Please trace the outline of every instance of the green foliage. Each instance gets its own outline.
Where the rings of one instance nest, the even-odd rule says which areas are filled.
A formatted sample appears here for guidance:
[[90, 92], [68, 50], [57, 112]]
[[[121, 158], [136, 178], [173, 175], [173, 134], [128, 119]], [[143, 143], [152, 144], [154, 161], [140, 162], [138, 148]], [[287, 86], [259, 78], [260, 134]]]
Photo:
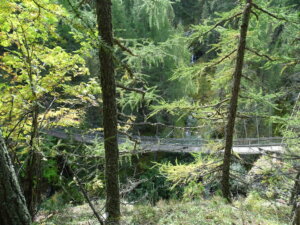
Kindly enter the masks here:
[[200, 154], [195, 156], [195, 161], [191, 163], [187, 164], [182, 164], [177, 161], [173, 164], [169, 162], [165, 163], [158, 163], [157, 165], [161, 174], [165, 176], [167, 180], [173, 184], [171, 190], [177, 187], [183, 187], [184, 191], [183, 194], [183, 198], [197, 198], [210, 193], [206, 193], [205, 189], [212, 189], [216, 188], [220, 166], [220, 162], [217, 158], [210, 156], [203, 156]]
[[[1, 122], [5, 127], [5, 134], [18, 139], [26, 138], [31, 129], [31, 120], [33, 108], [37, 105], [40, 109], [39, 120], [40, 126], [44, 123], [50, 126], [55, 124], [55, 122], [49, 123], [50, 119], [58, 121], [57, 125], [67, 125], [78, 124], [76, 115], [80, 110], [69, 109], [64, 107], [59, 107], [51, 109], [46, 109], [54, 103], [57, 98], [59, 103], [64, 95], [64, 102], [72, 104], [71, 96], [66, 97], [64, 91], [75, 77], [88, 74], [88, 70], [84, 67], [85, 61], [80, 55], [66, 52], [62, 47], [56, 46], [54, 41], [59, 40], [59, 36], [56, 32], [59, 22], [58, 16], [67, 16], [66, 11], [60, 6], [51, 2], [40, 2], [40, 6], [31, 1], [23, 1], [21, 4], [16, 1], [11, 1], [5, 6], [11, 10], [10, 14], [2, 13], [0, 20], [6, 21], [1, 24], [1, 44], [4, 49], [4, 53], [1, 57], [2, 86], [1, 89]], [[57, 13], [55, 14], [45, 9], [41, 8], [44, 3]], [[64, 119], [63, 123], [60, 123], [61, 117]], [[0, 8], [5, 11], [7, 9]]]
[[282, 162], [271, 157], [266, 156], [262, 156], [261, 158], [256, 161], [246, 177], [246, 181], [250, 186], [250, 190], [254, 190], [258, 192], [263, 198], [268, 199], [280, 199], [284, 201], [288, 202], [290, 190], [292, 189], [293, 183], [291, 177], [285, 175], [288, 173], [294, 172], [292, 168], [288, 163]]
[[45, 168], [43, 170], [43, 177], [47, 179], [49, 181], [47, 182], [53, 183], [57, 183], [58, 181], [59, 176], [58, 172], [57, 163], [55, 160], [51, 159], [46, 161], [48, 162], [46, 163], [45, 164]]
[[[153, 225], [160, 225], [165, 224], [180, 225], [184, 224], [189, 225], [199, 224], [216, 225], [248, 224], [285, 225], [290, 224], [289, 215], [290, 208], [277, 202], [267, 202], [260, 198], [254, 194], [250, 194], [252, 195], [245, 199], [244, 198], [238, 199], [231, 204], [227, 204], [221, 197], [215, 197], [211, 199], [201, 199], [194, 201], [187, 202], [173, 201], [159, 201], [155, 207], [148, 205], [134, 205], [136, 206], [127, 205], [122, 208], [123, 215], [121, 219], [122, 224], [138, 225], [142, 224]], [[55, 223], [56, 225], [75, 224], [73, 225], [81, 224], [88, 221], [91, 223], [95, 221], [90, 210], [86, 204], [81, 206], [73, 207], [69, 207], [47, 219], [45, 223], [50, 224]], [[101, 208], [101, 205], [96, 204], [97, 208]]]
[[198, 183], [194, 181], [190, 182], [189, 182], [187, 186], [184, 188], [183, 197], [184, 200], [189, 201], [192, 199], [200, 199], [205, 189], [202, 183], [200, 182]]

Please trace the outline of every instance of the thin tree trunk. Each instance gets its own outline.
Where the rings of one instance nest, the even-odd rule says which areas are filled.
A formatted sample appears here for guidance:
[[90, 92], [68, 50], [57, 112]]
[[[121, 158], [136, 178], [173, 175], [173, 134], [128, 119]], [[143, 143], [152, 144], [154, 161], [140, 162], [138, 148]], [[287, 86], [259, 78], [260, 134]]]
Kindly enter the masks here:
[[294, 212], [296, 201], [297, 203], [297, 199], [300, 193], [300, 172], [299, 170], [295, 178], [294, 185], [292, 190], [290, 199], [289, 203], [293, 205], [293, 210]]
[[300, 206], [298, 202], [295, 206], [294, 212], [293, 215], [293, 223], [291, 224], [296, 225], [300, 225]]
[[243, 14], [242, 22], [240, 32], [240, 37], [238, 47], [235, 69], [233, 76], [233, 84], [232, 88], [230, 104], [229, 108], [228, 119], [226, 129], [224, 160], [223, 159], [222, 180], [221, 182], [222, 186], [222, 192], [224, 197], [230, 201], [231, 200], [230, 195], [230, 185], [229, 181], [230, 177], [231, 152], [232, 151], [234, 128], [237, 108], [238, 98], [240, 86], [240, 83], [242, 75], [242, 70], [244, 62], [244, 58], [246, 43], [246, 39], [251, 10], [252, 0], [248, 0], [245, 8]]
[[30, 215], [27, 209], [25, 199], [21, 191], [16, 175], [15, 171], [2, 136], [1, 131], [0, 132], [0, 224], [7, 225], [30, 225], [31, 223]]
[[32, 125], [31, 138], [29, 143], [30, 149], [28, 159], [26, 166], [26, 174], [24, 186], [24, 194], [27, 203], [27, 207], [32, 218], [34, 218], [37, 211], [37, 205], [39, 204], [41, 197], [40, 187], [41, 181], [41, 162], [42, 158], [41, 155], [36, 148], [37, 143], [38, 139], [38, 122], [39, 108], [37, 102], [33, 109], [32, 118]]
[[119, 181], [119, 167], [118, 162], [119, 158], [119, 154], [117, 138], [117, 117], [116, 94], [115, 73], [113, 59], [113, 41], [111, 7], [111, 0], [97, 0], [97, 18], [99, 34], [102, 42], [99, 50], [100, 66], [100, 77], [103, 101], [103, 118], [104, 136], [105, 158], [105, 169], [106, 191], [106, 202], [107, 224], [120, 224], [120, 204]]
[[292, 209], [293, 225], [300, 225], [300, 204], [298, 200], [299, 200], [300, 190], [300, 180], [299, 182], [300, 176], [300, 172], [299, 170], [296, 176], [294, 184], [291, 195], [290, 200], [290, 204], [292, 205]]

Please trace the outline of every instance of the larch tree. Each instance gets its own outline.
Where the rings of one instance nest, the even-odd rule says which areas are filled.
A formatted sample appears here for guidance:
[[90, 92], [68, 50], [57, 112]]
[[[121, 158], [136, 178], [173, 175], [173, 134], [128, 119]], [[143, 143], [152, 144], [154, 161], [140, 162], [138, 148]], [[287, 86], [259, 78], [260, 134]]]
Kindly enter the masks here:
[[119, 180], [119, 167], [118, 163], [119, 155], [117, 135], [117, 116], [116, 93], [115, 72], [113, 58], [113, 38], [112, 23], [111, 6], [112, 4], [110, 0], [97, 0], [97, 18], [99, 34], [101, 38], [99, 51], [100, 69], [99, 79], [100, 79], [102, 91], [103, 109], [104, 146], [105, 148], [105, 171], [106, 193], [106, 202], [107, 224], [120, 224], [120, 203]]
[[30, 225], [31, 223], [30, 215], [26, 205], [25, 199], [23, 195], [12, 163], [0, 130], [0, 218], [1, 224], [10, 225]]
[[225, 149], [223, 162], [222, 175], [222, 180], [221, 182], [222, 186], [222, 191], [223, 195], [226, 199], [230, 200], [230, 185], [229, 181], [230, 177], [230, 168], [233, 140], [234, 129], [236, 116], [238, 100], [240, 85], [242, 74], [244, 62], [244, 58], [246, 47], [246, 40], [251, 11], [252, 0], [247, 0], [247, 3], [243, 12], [242, 22], [240, 30], [239, 44], [238, 45], [236, 62], [233, 77], [233, 83], [232, 87], [230, 103], [229, 108], [228, 117], [225, 134]]

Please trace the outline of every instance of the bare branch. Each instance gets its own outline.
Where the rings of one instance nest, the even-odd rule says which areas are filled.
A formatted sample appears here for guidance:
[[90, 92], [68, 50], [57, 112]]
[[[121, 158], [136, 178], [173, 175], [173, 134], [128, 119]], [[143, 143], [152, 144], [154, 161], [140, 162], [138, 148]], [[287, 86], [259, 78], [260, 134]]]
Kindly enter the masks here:
[[129, 180], [128, 184], [125, 186], [127, 186], [124, 190], [120, 191], [120, 195], [124, 196], [125, 195], [128, 193], [132, 192], [136, 187], [142, 183], [149, 181], [148, 180], [148, 179], [142, 179], [135, 182], [130, 180]]
[[104, 225], [104, 223], [103, 219], [101, 219], [99, 214], [97, 212], [89, 197], [88, 196], [88, 195], [83, 186], [80, 180], [76, 174], [76, 173], [73, 172], [73, 174], [75, 178], [77, 185], [84, 196], [89, 205], [98, 221], [101, 225]]

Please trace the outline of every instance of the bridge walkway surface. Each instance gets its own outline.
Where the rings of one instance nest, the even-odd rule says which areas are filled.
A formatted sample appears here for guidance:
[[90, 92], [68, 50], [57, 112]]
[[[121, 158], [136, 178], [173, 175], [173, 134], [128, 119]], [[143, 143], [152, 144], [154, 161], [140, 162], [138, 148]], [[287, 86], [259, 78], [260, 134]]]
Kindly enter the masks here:
[[[196, 137], [180, 138], [165, 138], [146, 136], [133, 136], [134, 139], [138, 140], [139, 144], [137, 154], [140, 150], [140, 152], [163, 152], [186, 153], [201, 152], [208, 153], [217, 148], [222, 151], [223, 140], [219, 139], [211, 140], [207, 140]], [[284, 150], [284, 144], [281, 137], [264, 137], [262, 138], [251, 138], [235, 139], [233, 142], [233, 152], [243, 155], [244, 154], [253, 154], [276, 153], [281, 154]], [[60, 129], [46, 130], [45, 133], [51, 136], [62, 139], [71, 139], [79, 142], [92, 144], [96, 141], [103, 141], [103, 134], [99, 132], [97, 133], [90, 134], [68, 133]], [[121, 135], [118, 138], [120, 144], [124, 143], [129, 139], [125, 136]]]

